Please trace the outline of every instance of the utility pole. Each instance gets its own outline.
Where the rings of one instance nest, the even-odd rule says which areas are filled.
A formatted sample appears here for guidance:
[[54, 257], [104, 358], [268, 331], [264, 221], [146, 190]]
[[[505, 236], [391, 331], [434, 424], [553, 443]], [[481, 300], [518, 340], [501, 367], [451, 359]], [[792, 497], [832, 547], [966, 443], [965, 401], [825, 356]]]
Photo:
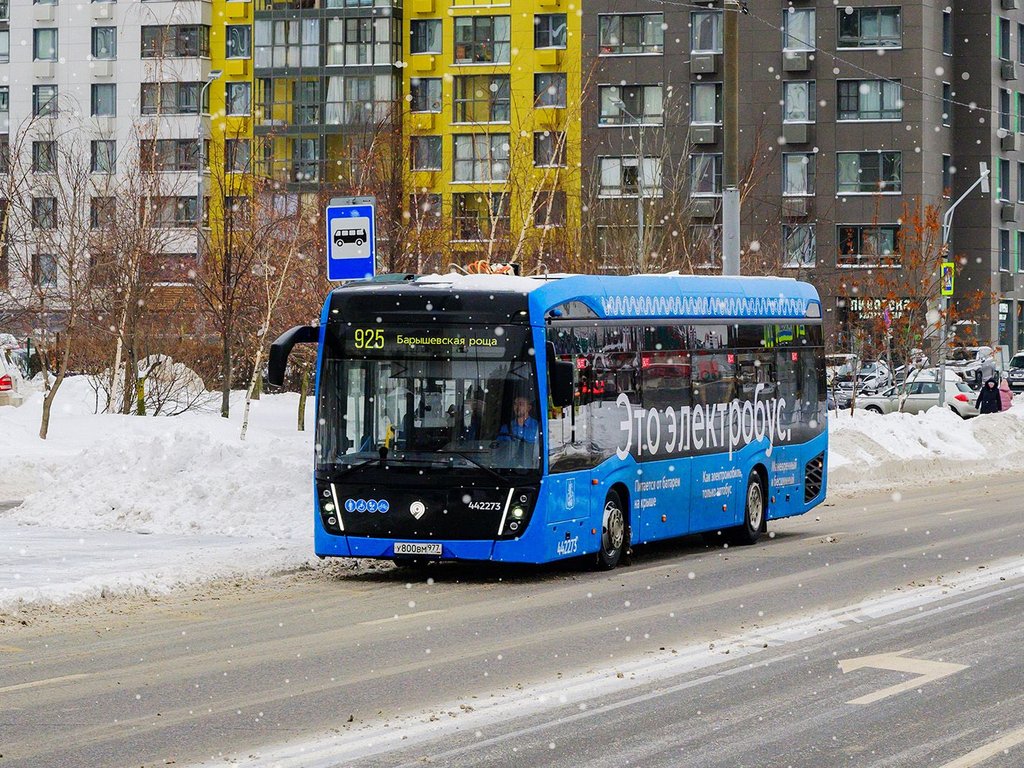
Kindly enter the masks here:
[[[989, 194], [989, 182], [990, 170], [983, 160], [979, 165], [979, 177], [956, 201], [951, 204], [943, 216], [941, 230], [940, 265], [948, 253], [948, 244], [953, 216], [957, 207], [976, 187], [981, 186], [981, 191], [985, 194]], [[940, 295], [940, 324], [939, 367], [939, 408], [945, 407], [945, 376], [946, 370], [948, 319], [948, 299], [947, 295]]]
[[723, 275], [740, 275], [740, 227], [739, 168], [739, 13], [746, 10], [745, 0], [725, 0], [723, 16], [724, 27], [723, 42], [724, 65], [723, 102], [724, 146], [723, 191]]

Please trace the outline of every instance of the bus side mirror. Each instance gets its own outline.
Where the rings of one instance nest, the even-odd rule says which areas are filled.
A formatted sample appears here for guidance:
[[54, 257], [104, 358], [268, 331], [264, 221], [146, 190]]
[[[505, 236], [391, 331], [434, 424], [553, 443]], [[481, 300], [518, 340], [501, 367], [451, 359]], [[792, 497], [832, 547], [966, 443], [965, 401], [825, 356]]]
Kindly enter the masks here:
[[574, 367], [572, 362], [558, 360], [554, 352], [554, 345], [549, 343], [547, 348], [549, 364], [549, 387], [552, 404], [556, 407], [562, 408], [572, 406], [574, 399]]
[[304, 343], [318, 343], [320, 328], [316, 326], [295, 326], [278, 337], [271, 345], [267, 379], [267, 383], [272, 386], [279, 387], [283, 385], [288, 358], [292, 348], [297, 344]]

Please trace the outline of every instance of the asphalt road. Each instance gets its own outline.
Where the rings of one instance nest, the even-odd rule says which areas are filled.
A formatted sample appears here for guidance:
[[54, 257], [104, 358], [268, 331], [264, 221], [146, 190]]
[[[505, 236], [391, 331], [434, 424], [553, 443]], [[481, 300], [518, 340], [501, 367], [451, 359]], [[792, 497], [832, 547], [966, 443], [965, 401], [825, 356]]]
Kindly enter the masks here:
[[[257, 587], [223, 588], [143, 602], [105, 614], [0, 629], [0, 766], [153, 766], [170, 764], [281, 766], [627, 766], [937, 766], [941, 768], [1024, 765], [1024, 668], [1017, 662], [1024, 637], [1017, 610], [1024, 585], [1024, 479], [1004, 476], [833, 501], [804, 517], [771, 525], [774, 537], [752, 548], [711, 549], [695, 538], [639, 549], [631, 566], [606, 574], [577, 569], [508, 570], [442, 566], [415, 575], [388, 568], [356, 577], [335, 569], [278, 576]], [[893, 685], [907, 688], [878, 697]]]

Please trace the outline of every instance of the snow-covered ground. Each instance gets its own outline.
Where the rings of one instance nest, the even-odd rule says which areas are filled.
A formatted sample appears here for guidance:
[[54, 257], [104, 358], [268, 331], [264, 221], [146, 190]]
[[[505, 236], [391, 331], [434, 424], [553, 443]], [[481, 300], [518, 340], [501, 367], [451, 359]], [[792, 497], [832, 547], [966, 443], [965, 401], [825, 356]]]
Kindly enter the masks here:
[[[312, 399], [307, 403], [306, 432], [296, 432], [297, 395], [266, 396], [253, 404], [247, 440], [239, 440], [242, 394], [232, 402], [232, 419], [221, 419], [215, 410], [189, 412], [174, 418], [94, 415], [95, 396], [84, 378], [67, 379], [55, 401], [48, 440], [37, 438], [42, 397], [36, 393], [22, 408], [0, 408], [0, 611], [16, 609], [20, 602], [67, 602], [105, 595], [165, 591], [182, 584], [230, 576], [253, 576], [318, 562], [311, 554], [310, 469], [313, 451]], [[964, 422], [947, 409], [916, 415], [839, 414], [830, 416], [830, 494], [849, 494], [863, 485], [897, 487], [971, 473], [1003, 471], [1019, 465], [1024, 455], [1024, 401], [1009, 411]], [[25, 499], [19, 506], [4, 512], [5, 502]]]

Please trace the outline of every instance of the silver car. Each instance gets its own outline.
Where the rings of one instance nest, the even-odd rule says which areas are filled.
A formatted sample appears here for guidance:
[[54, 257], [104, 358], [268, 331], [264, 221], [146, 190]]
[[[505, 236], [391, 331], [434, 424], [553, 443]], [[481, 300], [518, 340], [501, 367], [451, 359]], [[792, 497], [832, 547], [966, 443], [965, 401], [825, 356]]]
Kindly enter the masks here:
[[[939, 382], [935, 380], [916, 380], [907, 384], [905, 389], [901, 387], [891, 387], [875, 395], [863, 395], [858, 397], [855, 407], [881, 414], [897, 412], [912, 413], [919, 413], [939, 405]], [[977, 395], [966, 383], [947, 379], [945, 383], [945, 404], [963, 419], [979, 415], [975, 405]]]

